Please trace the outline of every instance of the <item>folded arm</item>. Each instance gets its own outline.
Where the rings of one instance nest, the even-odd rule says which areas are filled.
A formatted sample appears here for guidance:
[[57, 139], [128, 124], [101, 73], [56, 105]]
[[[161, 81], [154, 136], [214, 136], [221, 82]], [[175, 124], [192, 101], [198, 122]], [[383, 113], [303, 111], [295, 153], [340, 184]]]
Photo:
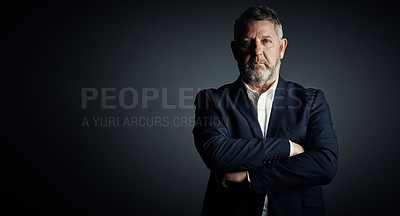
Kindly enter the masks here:
[[[305, 150], [304, 154], [300, 148], [295, 156], [289, 157], [290, 148], [288, 144], [289, 140], [285, 138], [272, 138], [236, 139], [230, 138], [228, 130], [223, 120], [222, 115], [216, 107], [215, 102], [203, 91], [197, 95], [196, 102], [196, 125], [193, 130], [196, 147], [201, 157], [209, 169], [221, 173], [231, 173], [225, 176], [224, 181], [243, 181], [243, 171], [248, 171], [253, 189], [257, 193], [262, 193], [271, 188], [307, 186], [326, 184], [332, 180], [336, 173], [338, 149], [335, 133], [332, 126], [332, 122], [328, 105], [321, 91], [316, 91], [315, 96], [310, 108], [310, 117], [307, 123], [307, 137], [304, 143], [301, 143]], [[234, 175], [235, 172], [239, 177]]]
[[207, 166], [211, 170], [223, 173], [253, 170], [264, 166], [264, 161], [273, 158], [285, 158], [289, 157], [289, 143], [288, 139], [282, 138], [274, 138], [234, 139], [230, 137], [223, 118], [215, 105], [217, 103], [204, 91], [200, 91], [197, 96], [195, 101], [196, 109], [196, 124], [193, 130], [196, 147], [200, 155]]
[[305, 152], [289, 158], [283, 159], [254, 170], [249, 171], [253, 189], [257, 193], [261, 193], [270, 190], [275, 190], [284, 187], [291, 187], [310, 186], [327, 184], [332, 180], [336, 173], [338, 158], [338, 148], [337, 141], [334, 130], [332, 126], [332, 122], [328, 105], [321, 91], [317, 91], [315, 99], [311, 109], [310, 116], [307, 128], [307, 137], [304, 144]]

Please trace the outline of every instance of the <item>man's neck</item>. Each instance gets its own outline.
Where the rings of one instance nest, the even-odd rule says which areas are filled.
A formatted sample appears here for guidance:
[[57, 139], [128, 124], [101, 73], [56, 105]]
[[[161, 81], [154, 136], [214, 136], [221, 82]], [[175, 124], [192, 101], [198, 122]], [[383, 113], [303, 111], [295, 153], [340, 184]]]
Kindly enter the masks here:
[[261, 83], [252, 83], [245, 81], [245, 82], [251, 89], [255, 91], [260, 95], [268, 90], [274, 83], [278, 79], [279, 75], [278, 72], [275, 76], [265, 82]]

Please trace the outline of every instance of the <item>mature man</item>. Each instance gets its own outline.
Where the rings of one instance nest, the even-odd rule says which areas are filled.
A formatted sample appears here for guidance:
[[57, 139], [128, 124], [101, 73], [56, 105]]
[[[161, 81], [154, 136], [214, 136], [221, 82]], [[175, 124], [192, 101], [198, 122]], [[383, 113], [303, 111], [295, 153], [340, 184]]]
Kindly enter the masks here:
[[301, 215], [308, 216], [325, 214], [321, 185], [329, 183], [336, 174], [338, 147], [328, 105], [321, 90], [307, 89], [293, 82], [287, 82], [279, 76], [280, 64], [285, 52], [287, 41], [283, 36], [282, 26], [276, 14], [272, 9], [261, 6], [248, 8], [234, 23], [234, 40], [230, 44], [241, 75], [236, 81], [216, 89], [207, 89], [199, 92], [196, 98], [196, 124], [193, 130], [196, 147], [202, 159], [211, 171], [203, 205], [202, 215], [285, 215], [292, 216]]

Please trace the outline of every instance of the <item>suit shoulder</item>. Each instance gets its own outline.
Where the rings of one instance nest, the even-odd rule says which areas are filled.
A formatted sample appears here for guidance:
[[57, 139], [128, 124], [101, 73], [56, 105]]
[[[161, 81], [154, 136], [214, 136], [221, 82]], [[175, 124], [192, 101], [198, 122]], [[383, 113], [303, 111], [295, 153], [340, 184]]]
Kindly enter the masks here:
[[307, 108], [314, 108], [319, 104], [327, 103], [326, 102], [325, 97], [323, 91], [319, 89], [310, 87], [311, 88], [306, 88], [299, 84], [294, 82], [287, 82], [287, 93], [290, 98], [294, 99], [294, 101], [302, 101], [302, 104], [305, 104]]
[[294, 93], [305, 96], [316, 96], [320, 91], [321, 93], [323, 92], [319, 89], [311, 87], [307, 87], [307, 88], [297, 83], [289, 81], [288, 83], [287, 81], [287, 88], [290, 93], [291, 90], [292, 94]]

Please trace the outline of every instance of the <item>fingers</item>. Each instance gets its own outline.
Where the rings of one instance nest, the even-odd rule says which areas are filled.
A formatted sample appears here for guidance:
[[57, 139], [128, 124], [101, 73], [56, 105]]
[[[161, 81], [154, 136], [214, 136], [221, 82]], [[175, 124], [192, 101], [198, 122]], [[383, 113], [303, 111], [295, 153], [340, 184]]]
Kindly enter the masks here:
[[297, 147], [296, 145], [297, 149], [297, 154], [300, 154], [304, 152], [304, 149], [301, 145], [297, 144], [296, 143]]
[[222, 186], [225, 188], [229, 188], [228, 181], [226, 177], [224, 177], [222, 181]]
[[230, 173], [226, 173], [223, 178], [222, 181], [222, 186], [225, 188], [230, 188], [233, 184], [237, 184], [243, 182], [245, 179], [247, 175], [247, 173], [246, 171], [242, 171], [240, 172]]
[[300, 154], [304, 152], [304, 148], [300, 145], [294, 142], [291, 142], [293, 149], [293, 155], [290, 156], [294, 156]]

